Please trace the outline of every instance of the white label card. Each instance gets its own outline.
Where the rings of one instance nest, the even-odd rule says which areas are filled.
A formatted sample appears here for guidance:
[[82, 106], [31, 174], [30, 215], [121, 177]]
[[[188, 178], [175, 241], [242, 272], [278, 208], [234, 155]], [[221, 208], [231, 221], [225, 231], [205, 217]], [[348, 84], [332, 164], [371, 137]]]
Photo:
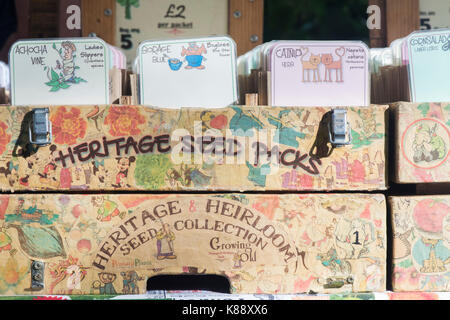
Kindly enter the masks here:
[[147, 41], [141, 44], [138, 51], [140, 82], [140, 104], [169, 108], [190, 107], [203, 107], [218, 108], [227, 106], [236, 102], [238, 95], [236, 72], [236, 50], [234, 41], [226, 36], [192, 39], [160, 41]]
[[108, 90], [110, 60], [108, 47], [101, 39], [93, 38], [69, 38], [68, 39], [22, 40], [17, 42], [10, 48], [11, 84], [11, 104], [16, 105], [72, 105], [95, 104], [109, 104], [109, 88]]
[[364, 43], [357, 41], [279, 41], [273, 45], [270, 52], [271, 88], [269, 103], [274, 106], [366, 106], [370, 104], [369, 75], [368, 63], [369, 59], [368, 48]]

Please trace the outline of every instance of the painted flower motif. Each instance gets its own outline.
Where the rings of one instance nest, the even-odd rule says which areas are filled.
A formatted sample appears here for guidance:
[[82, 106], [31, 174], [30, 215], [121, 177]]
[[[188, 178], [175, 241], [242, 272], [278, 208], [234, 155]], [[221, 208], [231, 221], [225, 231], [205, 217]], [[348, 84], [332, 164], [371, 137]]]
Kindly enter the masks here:
[[257, 200], [253, 206], [253, 208], [264, 214], [268, 219], [272, 220], [275, 212], [275, 210], [279, 205], [279, 199], [277, 195], [272, 196], [262, 197], [261, 198]]
[[414, 266], [409, 266], [411, 267], [405, 268], [396, 267], [394, 270], [394, 281], [400, 284], [406, 281], [408, 281], [410, 286], [414, 288], [417, 288], [419, 284], [420, 278], [420, 272], [419, 274]]
[[138, 126], [145, 123], [145, 117], [140, 114], [138, 108], [134, 106], [111, 106], [108, 114], [105, 119], [104, 123], [110, 126], [109, 133], [113, 136], [138, 135], [141, 131]]
[[10, 142], [11, 138], [11, 135], [7, 134], [6, 131], [8, 127], [7, 126], [4, 122], [0, 121], [0, 154], [2, 154], [6, 149], [6, 145]]
[[87, 123], [84, 119], [80, 117], [80, 110], [77, 108], [72, 108], [68, 110], [64, 107], [59, 107], [56, 112], [51, 115], [50, 119], [52, 123], [52, 130], [54, 138], [54, 142], [58, 144], [66, 144], [71, 145], [76, 143], [78, 138], [83, 138], [85, 135], [87, 127]]
[[438, 294], [429, 292], [388, 292], [389, 300], [439, 300], [439, 298]]

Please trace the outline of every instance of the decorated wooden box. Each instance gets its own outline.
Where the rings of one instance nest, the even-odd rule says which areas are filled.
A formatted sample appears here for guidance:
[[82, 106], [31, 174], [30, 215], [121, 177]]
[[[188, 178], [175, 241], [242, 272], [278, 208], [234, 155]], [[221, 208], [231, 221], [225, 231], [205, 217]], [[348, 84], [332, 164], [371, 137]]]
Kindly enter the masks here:
[[391, 210], [393, 233], [393, 271], [392, 282], [394, 291], [450, 291], [450, 195], [445, 195], [435, 196], [401, 196], [389, 198]]
[[49, 121], [52, 126], [52, 139], [49, 145], [40, 147], [30, 144], [29, 132], [35, 107], [6, 106], [0, 109], [0, 186], [3, 191], [31, 190], [168, 190], [218, 190], [235, 191], [258, 190], [382, 190], [386, 188], [385, 151], [386, 137], [385, 118], [387, 106], [373, 106], [366, 108], [347, 108], [348, 131], [351, 136], [351, 144], [338, 147], [331, 146], [329, 134], [332, 108], [274, 107], [255, 107], [235, 106], [219, 109], [164, 109], [139, 106], [97, 105], [93, 106], [49, 106]]
[[56, 193], [0, 195], [0, 295], [71, 294], [136, 294], [145, 292], [147, 279], [157, 274], [213, 274], [225, 276], [230, 282], [233, 293], [299, 293], [312, 291], [326, 293], [376, 291], [385, 291], [386, 241], [386, 198], [380, 194], [232, 194], [57, 194]]
[[450, 182], [450, 103], [417, 103], [402, 102], [392, 105], [396, 129], [395, 146], [395, 164], [393, 177], [396, 183], [417, 183]]

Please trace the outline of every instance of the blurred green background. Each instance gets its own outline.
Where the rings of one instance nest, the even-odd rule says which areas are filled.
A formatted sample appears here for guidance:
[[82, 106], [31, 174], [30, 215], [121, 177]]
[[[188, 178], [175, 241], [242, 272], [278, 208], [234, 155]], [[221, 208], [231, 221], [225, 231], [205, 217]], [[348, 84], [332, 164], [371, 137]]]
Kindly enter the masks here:
[[369, 29], [366, 27], [368, 0], [265, 0], [264, 7], [264, 42], [275, 40], [361, 40], [369, 44]]

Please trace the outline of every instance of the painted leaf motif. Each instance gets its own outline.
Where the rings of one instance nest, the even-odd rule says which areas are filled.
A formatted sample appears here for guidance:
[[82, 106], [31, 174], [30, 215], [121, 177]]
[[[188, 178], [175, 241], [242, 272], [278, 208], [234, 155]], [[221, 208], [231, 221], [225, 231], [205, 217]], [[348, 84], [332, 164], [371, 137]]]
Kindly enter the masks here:
[[63, 82], [59, 84], [59, 87], [65, 89], [70, 87], [67, 83]]
[[413, 265], [411, 260], [409, 259], [403, 261], [399, 263], [398, 262], [398, 266], [402, 268], [408, 268], [412, 266]]
[[420, 104], [417, 108], [421, 111], [422, 115], [422, 116], [426, 117], [427, 114], [430, 108], [430, 105], [427, 103], [422, 103], [424, 104]]
[[59, 82], [57, 80], [53, 80], [53, 81], [46, 82], [45, 84], [49, 86], [55, 86], [59, 85]]
[[20, 243], [23, 251], [32, 258], [41, 259], [47, 259], [60, 256], [65, 257], [66, 255], [63, 245], [62, 239], [57, 229], [53, 226], [41, 228], [42, 227], [34, 227], [27, 225], [11, 225], [17, 229]]
[[52, 68], [51, 71], [51, 75], [52, 81], [58, 81], [59, 77], [59, 76]]

